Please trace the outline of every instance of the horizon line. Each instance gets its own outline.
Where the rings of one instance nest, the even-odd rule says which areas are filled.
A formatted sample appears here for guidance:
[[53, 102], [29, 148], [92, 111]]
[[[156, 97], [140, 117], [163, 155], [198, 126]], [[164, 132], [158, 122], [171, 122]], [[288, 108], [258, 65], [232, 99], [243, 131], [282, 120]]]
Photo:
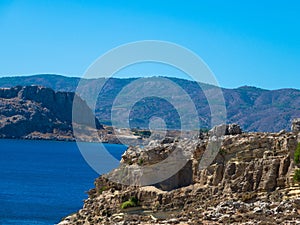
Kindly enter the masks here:
[[[216, 86], [216, 85], [199, 81], [194, 80], [186, 78], [164, 75], [159, 75], [143, 76], [129, 77], [131, 76], [125, 77], [118, 77], [120, 76], [112, 77], [105, 77], [85, 78], [81, 77], [77, 75], [69, 75], [57, 73], [35, 73], [33, 74], [26, 74], [4, 75], [0, 75], [0, 81], [1, 79], [10, 78], [20, 78], [24, 77], [43, 76], [54, 76], [68, 78], [74, 78], [90, 80], [103, 78], [106, 79], [110, 78], [121, 79], [137, 79], [142, 78], [161, 77], [172, 78], [194, 82], [201, 83], [207, 85]], [[223, 89], [236, 89], [248, 87], [253, 88], [270, 91], [280, 90], [289, 89], [296, 90], [300, 91], [300, 89], [295, 88], [291, 87], [286, 87], [270, 89], [262, 87], [244, 84], [243, 85], [236, 87], [224, 87], [220, 85], [219, 87]]]

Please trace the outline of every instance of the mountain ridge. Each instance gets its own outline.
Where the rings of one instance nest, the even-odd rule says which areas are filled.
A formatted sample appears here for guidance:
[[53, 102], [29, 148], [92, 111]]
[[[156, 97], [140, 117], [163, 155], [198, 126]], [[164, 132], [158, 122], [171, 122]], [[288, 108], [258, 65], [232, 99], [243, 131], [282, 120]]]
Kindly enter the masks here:
[[[284, 88], [276, 90], [269, 90], [246, 85], [233, 89], [225, 88], [221, 88], [225, 99], [227, 114], [227, 119], [226, 123], [238, 123], [246, 131], [261, 131], [276, 132], [283, 129], [290, 130], [289, 124], [293, 118], [300, 117], [300, 91], [293, 88]], [[106, 82], [104, 90], [98, 100], [95, 112], [97, 117], [101, 123], [110, 125], [111, 116], [110, 118], [111, 108], [114, 100], [122, 88], [139, 78], [117, 78], [109, 79], [99, 78], [101, 79], [83, 80], [86, 88], [85, 92], [92, 92], [95, 86]], [[54, 89], [56, 91], [65, 91], [74, 92], [81, 78], [75, 77], [67, 77], [60, 75], [50, 74], [52, 75], [37, 75], [18, 77], [4, 77], [0, 78], [0, 87], [10, 87], [18, 85], [40, 85]], [[174, 113], [165, 113], [171, 111], [170, 106], [165, 102], [154, 101], [153, 99], [149, 99], [144, 104], [137, 103], [132, 111], [133, 120], [131, 125], [134, 127], [140, 127], [144, 128], [148, 126], [148, 122], [151, 116], [163, 117], [168, 123], [170, 128], [180, 128], [178, 121]], [[210, 119], [210, 109], [202, 90], [200, 90], [196, 82], [177, 78], [167, 78], [182, 87], [188, 93], [195, 104], [203, 127], [211, 128]], [[203, 88], [215, 88], [215, 86], [208, 84], [201, 84]], [[145, 78], [145, 85], [151, 85], [150, 78]], [[151, 111], [147, 105], [154, 105], [155, 112]]]
[[[37, 74], [16, 75], [4, 75], [0, 76], [0, 85], [2, 88], [4, 84], [16, 79], [25, 79], [44, 78], [48, 79], [49, 78], [54, 78], [78, 80], [78, 81], [82, 79], [85, 80], [110, 79], [108, 77], [94, 78], [90, 78], [86, 79], [79, 76], [70, 76], [61, 74], [49, 73], [40, 73], [42, 74], [37, 73]], [[222, 87], [220, 88], [225, 89], [234, 90], [244, 88], [252, 88], [262, 90], [270, 91], [287, 90], [299, 90], [300, 92], [300, 89], [296, 88], [284, 87], [283, 88], [271, 89], [260, 87], [245, 84], [240, 86], [234, 87]], [[215, 86], [215, 85], [198, 81], [189, 80], [187, 79], [174, 77], [164, 76], [159, 75], [155, 77], [162, 77], [181, 80], [200, 83], [207, 85]], [[148, 77], [130, 77], [124, 78], [118, 77], [114, 77], [114, 79], [118, 79], [122, 80], [127, 79], [131, 79], [150, 78]], [[13, 85], [16, 86], [18, 85]]]

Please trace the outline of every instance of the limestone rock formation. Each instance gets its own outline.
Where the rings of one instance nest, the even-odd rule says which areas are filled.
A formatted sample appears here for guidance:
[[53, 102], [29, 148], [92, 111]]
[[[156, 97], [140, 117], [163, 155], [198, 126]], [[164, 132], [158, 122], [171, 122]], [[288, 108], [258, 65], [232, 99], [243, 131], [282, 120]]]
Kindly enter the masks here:
[[291, 129], [293, 132], [300, 132], [300, 118], [295, 118], [297, 119], [293, 119]]
[[[121, 165], [125, 168], [142, 168], [152, 164], [156, 164], [165, 160], [174, 152], [174, 147], [184, 146], [183, 151], [191, 154], [182, 154], [190, 156], [185, 167], [178, 171], [171, 180], [165, 180], [149, 186], [140, 186], [137, 181], [135, 186], [126, 185], [112, 181], [109, 175], [100, 176], [95, 182], [95, 188], [89, 191], [89, 198], [85, 201], [83, 209], [72, 215], [67, 217], [59, 224], [225, 224], [256, 224], [262, 222], [266, 224], [300, 224], [300, 185], [292, 178], [296, 167], [293, 160], [294, 151], [297, 145], [298, 134], [294, 133], [282, 132], [278, 133], [246, 133], [223, 136], [216, 156], [206, 168], [199, 167], [205, 157], [210, 141], [209, 137], [191, 140], [177, 140], [171, 143], [158, 144], [152, 143], [144, 148], [130, 147], [122, 158]], [[126, 209], [120, 208], [123, 203], [132, 197], [138, 198], [138, 206]], [[189, 180], [185, 180], [186, 176], [190, 176]]]
[[220, 137], [224, 135], [233, 135], [242, 134], [242, 130], [238, 124], [223, 124], [214, 127], [209, 131], [209, 135], [211, 136], [215, 136]]

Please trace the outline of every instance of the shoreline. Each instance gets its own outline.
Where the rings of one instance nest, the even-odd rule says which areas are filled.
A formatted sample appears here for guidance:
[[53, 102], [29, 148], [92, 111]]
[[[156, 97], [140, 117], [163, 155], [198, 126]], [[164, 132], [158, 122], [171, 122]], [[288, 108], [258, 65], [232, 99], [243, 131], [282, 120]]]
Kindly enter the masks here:
[[5, 137], [0, 137], [0, 140], [15, 140], [32, 141], [43, 141], [60, 142], [76, 142], [91, 143], [95, 143], [110, 144], [123, 145], [125, 144], [111, 142], [101, 141], [102, 142], [90, 141], [76, 141], [76, 139], [74, 138], [70, 139], [66, 138], [48, 138], [50, 139], [40, 137], [34, 138], [23, 138]]
[[[1, 139], [12, 140], [20, 140], [39, 141], [47, 141], [66, 142], [75, 142], [94, 143], [111, 144], [124, 145], [119, 140], [118, 138], [115, 138], [115, 135], [109, 136], [111, 135], [107, 135], [107, 139], [103, 141], [95, 141], [97, 140], [90, 138], [92, 139], [87, 140], [83, 138], [83, 140], [76, 140], [76, 138], [72, 136], [73, 137], [67, 136], [55, 136], [57, 137], [51, 136], [35, 136], [15, 137], [4, 137], [0, 135], [0, 141]], [[282, 134], [295, 133], [292, 131], [280, 130], [282, 131], [274, 132], [265, 132], [261, 131], [253, 132], [245, 132], [245, 131], [241, 133], [242, 135], [253, 134], [266, 134], [266, 133], [271, 135], [274, 134]], [[131, 140], [131, 137], [127, 139]]]

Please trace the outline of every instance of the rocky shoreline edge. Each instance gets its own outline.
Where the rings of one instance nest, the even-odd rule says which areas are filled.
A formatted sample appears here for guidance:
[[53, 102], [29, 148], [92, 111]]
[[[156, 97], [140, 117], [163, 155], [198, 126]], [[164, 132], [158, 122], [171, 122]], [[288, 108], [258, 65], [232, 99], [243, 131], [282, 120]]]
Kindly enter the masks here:
[[[130, 146], [123, 155], [120, 167], [96, 179], [95, 188], [88, 191], [89, 197], [84, 202], [83, 208], [62, 220], [58, 225], [73, 224], [191, 224], [300, 224], [300, 180], [297, 176], [300, 170], [298, 151], [300, 152], [300, 134], [294, 123], [293, 132], [282, 131], [278, 133], [253, 133], [229, 132], [221, 138], [220, 148], [214, 160], [205, 168], [199, 169], [199, 164], [206, 150], [211, 137], [203, 136], [190, 140], [180, 140], [171, 138], [163, 143], [153, 141], [143, 148]], [[141, 168], [161, 162], [169, 156], [175, 147], [182, 148], [186, 152], [190, 152], [190, 157], [185, 166], [170, 178], [152, 185], [142, 186], [136, 182], [134, 186], [127, 185], [112, 181], [112, 177], [121, 173], [126, 178], [131, 175], [127, 171], [141, 171]]]

